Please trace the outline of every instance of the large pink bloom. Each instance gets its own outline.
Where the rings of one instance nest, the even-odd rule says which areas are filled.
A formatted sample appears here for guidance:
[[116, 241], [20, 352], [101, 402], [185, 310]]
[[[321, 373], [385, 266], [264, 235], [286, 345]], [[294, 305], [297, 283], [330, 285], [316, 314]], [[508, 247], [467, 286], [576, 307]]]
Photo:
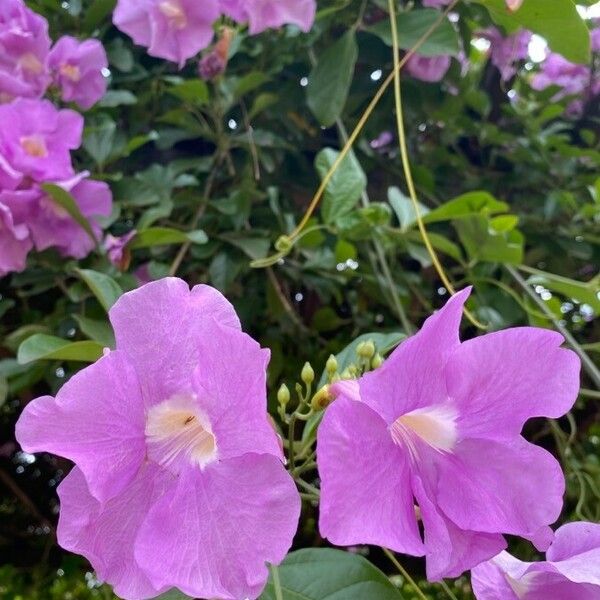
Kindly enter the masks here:
[[239, 22], [248, 22], [250, 34], [257, 34], [269, 28], [278, 28], [286, 24], [292, 24], [296, 25], [305, 32], [309, 31], [315, 19], [316, 7], [316, 0], [220, 0], [222, 10], [227, 15]]
[[48, 24], [46, 19], [27, 8], [22, 0], [1, 0], [0, 5], [0, 103], [12, 100], [17, 97], [40, 97], [45, 91], [50, 81], [46, 64], [51, 42], [48, 33]]
[[21, 185], [26, 178], [38, 182], [58, 181], [68, 179], [74, 175], [70, 152], [81, 144], [83, 118], [76, 112], [69, 110], [57, 110], [53, 104], [46, 100], [17, 99], [9, 104], [0, 105], [0, 188], [15, 189]]
[[[336, 545], [374, 544], [412, 555], [426, 555], [429, 580], [452, 577], [499, 553], [506, 545], [502, 533], [520, 535], [545, 548], [552, 537], [548, 525], [557, 519], [563, 502], [564, 478], [557, 460], [519, 435], [526, 420], [534, 416], [558, 417], [567, 412], [577, 398], [580, 362], [574, 353], [560, 348], [562, 336], [549, 330], [524, 327], [492, 333], [461, 343], [458, 330], [468, 289], [452, 297], [444, 307], [427, 320], [420, 331], [399, 346], [381, 368], [352, 383], [333, 388], [340, 396], [327, 410], [318, 432], [317, 453], [321, 484], [320, 531]], [[424, 541], [419, 533], [415, 501], [424, 526]]]
[[147, 47], [150, 55], [166, 59], [178, 63], [181, 68], [187, 60], [209, 45], [213, 37], [213, 24], [220, 15], [219, 0], [138, 0], [119, 0], [113, 15], [114, 24], [122, 31], [131, 36], [135, 43]]
[[266, 413], [265, 368], [270, 354], [242, 331], [233, 307], [213, 288], [199, 284], [190, 291], [185, 281], [168, 277], [123, 295], [109, 312], [118, 348], [74, 376], [55, 397], [44, 396], [29, 404], [17, 423], [17, 438], [27, 452], [49, 451], [73, 460], [76, 466], [58, 489], [62, 505], [57, 536], [62, 547], [86, 556], [102, 578], [112, 584], [117, 594], [131, 600], [150, 598], [174, 586], [193, 597], [228, 599], [257, 598], [269, 576], [265, 562], [280, 563], [290, 547], [299, 516], [299, 496], [282, 463], [281, 450]]
[[600, 524], [581, 522], [565, 524], [556, 531], [556, 536], [546, 554], [546, 561], [531, 563], [521, 561], [506, 552], [501, 553], [491, 560], [475, 567], [472, 571], [472, 586], [477, 600], [598, 600], [600, 596]]
[[105, 95], [107, 82], [101, 71], [108, 67], [106, 52], [100, 41], [93, 39], [88, 39], [82, 42], [70, 36], [63, 36], [56, 43], [50, 53], [48, 63], [53, 75], [54, 80], [61, 90], [61, 96], [64, 101], [77, 103], [84, 111], [90, 108]]
[[29, 197], [29, 192], [20, 192], [4, 191], [0, 193], [0, 277], [14, 271], [21, 271], [25, 268], [27, 255], [33, 245], [26, 225], [16, 222], [15, 217], [11, 209], [11, 202], [20, 202]]

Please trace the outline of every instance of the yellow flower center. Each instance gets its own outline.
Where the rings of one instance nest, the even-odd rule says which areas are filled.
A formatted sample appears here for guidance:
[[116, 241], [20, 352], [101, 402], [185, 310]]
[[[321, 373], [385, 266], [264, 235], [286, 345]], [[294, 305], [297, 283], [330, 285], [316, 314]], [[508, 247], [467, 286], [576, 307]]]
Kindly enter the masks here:
[[38, 58], [34, 54], [30, 53], [26, 53], [20, 57], [19, 62], [21, 68], [31, 73], [31, 74], [38, 75], [42, 73], [44, 69], [44, 66]]
[[61, 65], [59, 70], [61, 75], [69, 79], [74, 82], [78, 82], [81, 78], [81, 74], [80, 70], [78, 66], [66, 63]]
[[157, 5], [161, 13], [168, 19], [170, 26], [176, 29], [184, 29], [187, 25], [187, 17], [183, 8], [178, 0], [164, 0]]
[[47, 157], [48, 153], [44, 138], [42, 136], [33, 134], [33, 135], [20, 137], [20, 144], [24, 151], [30, 156], [38, 158], [43, 158]]

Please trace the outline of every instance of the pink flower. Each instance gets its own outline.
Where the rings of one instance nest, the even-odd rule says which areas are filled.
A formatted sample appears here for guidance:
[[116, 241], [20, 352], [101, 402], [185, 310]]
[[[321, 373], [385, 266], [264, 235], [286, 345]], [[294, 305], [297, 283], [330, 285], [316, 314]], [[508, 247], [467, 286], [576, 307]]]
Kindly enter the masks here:
[[405, 66], [406, 71], [415, 78], [427, 82], [437, 82], [441, 81], [448, 70], [450, 66], [451, 60], [450, 56], [446, 55], [431, 57], [425, 57], [414, 53], [408, 60]]
[[233, 308], [216, 289], [201, 284], [191, 290], [181, 279], [167, 278], [146, 285], [121, 297], [109, 312], [118, 348], [72, 377], [54, 398], [46, 395], [28, 404], [17, 424], [17, 439], [28, 452], [50, 451], [75, 461], [76, 466], [59, 487], [61, 507], [57, 539], [64, 548], [87, 556], [101, 578], [112, 584], [118, 595], [129, 600], [151, 598], [174, 586], [192, 597], [230, 599], [257, 598], [268, 577], [266, 562], [279, 563], [288, 551], [297, 526], [300, 501], [293, 481], [283, 466], [281, 450], [266, 413], [266, 366], [270, 354], [243, 332]]
[[600, 525], [586, 522], [576, 522], [564, 525], [556, 531], [555, 537], [546, 554], [546, 561], [531, 563], [521, 561], [506, 552], [501, 553], [493, 559], [472, 569], [472, 583], [474, 594], [478, 600], [597, 600], [600, 596]]
[[17, 97], [41, 97], [51, 81], [47, 71], [46, 62], [51, 43], [48, 33], [48, 23], [44, 18], [26, 7], [22, 0], [1, 0], [0, 5], [0, 103], [12, 100]]
[[286, 24], [295, 24], [303, 31], [309, 31], [314, 21], [316, 10], [316, 0], [220, 0], [223, 12], [238, 22], [248, 21], [250, 33], [254, 35], [271, 28], [278, 28]]
[[591, 74], [588, 66], [572, 63], [560, 55], [555, 53], [550, 53], [541, 65], [540, 72], [534, 75], [531, 81], [531, 87], [536, 90], [542, 90], [553, 85], [558, 86], [563, 89], [557, 93], [553, 98], [555, 102], [569, 95], [578, 95], [583, 93], [591, 84]]
[[53, 73], [54, 82], [61, 88], [61, 96], [64, 101], [77, 103], [82, 109], [87, 110], [106, 94], [107, 82], [101, 71], [108, 67], [107, 57], [103, 46], [98, 40], [90, 39], [81, 42], [70, 36], [63, 36], [56, 43], [50, 52], [48, 64]]
[[14, 216], [10, 208], [7, 204], [7, 200], [13, 200], [20, 201], [22, 195], [27, 192], [18, 192], [4, 191], [0, 193], [0, 277], [14, 271], [22, 271], [25, 267], [27, 254], [32, 249], [32, 244], [27, 227], [23, 224], [19, 224], [15, 223]]
[[127, 244], [136, 236], [137, 230], [133, 230], [122, 236], [116, 237], [110, 234], [107, 234], [104, 241], [104, 248], [111, 263], [120, 269], [125, 270], [128, 268], [130, 260], [130, 253], [126, 248]]
[[[332, 388], [339, 397], [327, 410], [318, 432], [317, 459], [321, 481], [320, 532], [336, 545], [374, 544], [412, 555], [427, 557], [427, 575], [430, 580], [456, 576], [498, 553], [507, 546], [502, 533], [522, 536], [545, 548], [553, 535], [548, 526], [560, 513], [565, 483], [560, 466], [552, 455], [519, 436], [524, 423], [533, 416], [559, 417], [569, 410], [577, 397], [580, 362], [573, 352], [559, 348], [563, 337], [549, 330], [526, 327], [492, 333], [461, 343], [458, 336], [463, 304], [470, 293], [468, 289], [453, 296], [444, 307], [426, 321], [420, 332], [399, 345], [382, 367], [356, 381]], [[419, 532], [416, 509], [424, 525], [424, 541]]]
[[0, 176], [0, 188], [15, 189], [27, 178], [37, 182], [58, 181], [72, 177], [74, 173], [71, 162], [70, 151], [78, 147], [81, 143], [83, 119], [78, 113], [70, 110], [57, 110], [52, 103], [46, 100], [17, 99], [11, 103], [0, 106]]
[[150, 55], [166, 59], [178, 63], [181, 68], [187, 60], [209, 45], [213, 37], [213, 24], [220, 15], [218, 0], [146, 0], [119, 0], [113, 16], [115, 26], [132, 37], [135, 43], [147, 47]]
[[528, 49], [532, 34], [526, 30], [521, 30], [514, 35], [504, 36], [497, 28], [491, 27], [482, 32], [482, 36], [490, 41], [490, 60], [499, 70], [503, 81], [507, 81], [513, 78], [517, 72], [516, 63], [528, 57]]

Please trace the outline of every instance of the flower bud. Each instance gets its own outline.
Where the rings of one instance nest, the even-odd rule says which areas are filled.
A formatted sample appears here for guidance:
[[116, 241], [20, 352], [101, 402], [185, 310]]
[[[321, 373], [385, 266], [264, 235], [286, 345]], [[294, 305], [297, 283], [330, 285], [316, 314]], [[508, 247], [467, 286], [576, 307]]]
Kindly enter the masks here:
[[290, 400], [290, 392], [288, 388], [285, 384], [282, 384], [279, 389], [277, 393], [277, 399], [279, 403], [282, 407], [286, 406]]
[[383, 363], [383, 357], [378, 353], [376, 353], [372, 359], [371, 361], [371, 365], [372, 369], [376, 369], [380, 367]]
[[311, 408], [315, 411], [320, 411], [325, 409], [331, 402], [333, 398], [329, 391], [329, 385], [324, 385], [313, 397], [311, 401]]
[[337, 360], [333, 354], [331, 354], [328, 359], [326, 363], [326, 369], [327, 373], [331, 376], [335, 373], [337, 372], [338, 366]]
[[354, 378], [354, 376], [348, 367], [344, 369], [340, 375], [341, 380], [350, 380]]
[[307, 385], [311, 385], [315, 378], [315, 374], [313, 369], [309, 362], [306, 362], [301, 372], [301, 378], [303, 382]]
[[361, 358], [370, 359], [374, 356], [375, 352], [375, 346], [372, 340], [368, 340], [358, 345], [357, 349], [357, 353]]

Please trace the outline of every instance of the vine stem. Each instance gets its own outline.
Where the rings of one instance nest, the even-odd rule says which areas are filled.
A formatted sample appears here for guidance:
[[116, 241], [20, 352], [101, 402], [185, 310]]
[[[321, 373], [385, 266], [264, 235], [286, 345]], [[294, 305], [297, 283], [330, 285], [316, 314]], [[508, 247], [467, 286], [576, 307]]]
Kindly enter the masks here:
[[444, 20], [448, 13], [456, 4], [459, 0], [454, 0], [445, 10], [440, 12], [440, 15], [424, 33], [387, 77], [381, 85], [368, 105], [338, 156], [323, 179], [320, 185], [312, 199], [303, 217], [297, 226], [288, 236], [293, 241], [307, 224], [319, 203], [323, 195], [328, 184], [342, 162], [349, 152], [358, 136], [383, 95], [394, 79], [396, 69], [400, 70], [421, 45], [422, 45]]
[[428, 600], [424, 593], [418, 586], [414, 579], [410, 575], [389, 549], [382, 547], [384, 552], [388, 558], [394, 565], [400, 573], [409, 583], [414, 589], [418, 596], [422, 600]]
[[[388, 0], [388, 6], [392, 38], [394, 68], [392, 72], [393, 76], [397, 127], [402, 164], [409, 194], [413, 207], [419, 231], [432, 262], [441, 280], [451, 294], [455, 294], [456, 290], [447, 275], [430, 240], [421, 215], [415, 186], [410, 166], [404, 123], [400, 76], [402, 62], [399, 57], [399, 43], [394, 0]], [[478, 328], [484, 330], [488, 328], [480, 322], [465, 307], [464, 312], [466, 317]], [[458, 0], [454, 0], [449, 6], [447, 10], [451, 9], [457, 4]]]
[[567, 328], [553, 315], [544, 302], [535, 292], [514, 267], [510, 265], [504, 265], [505, 268], [513, 278], [541, 310], [552, 322], [554, 326], [562, 335], [579, 357], [586, 372], [597, 388], [600, 390], [600, 371], [596, 365]]

